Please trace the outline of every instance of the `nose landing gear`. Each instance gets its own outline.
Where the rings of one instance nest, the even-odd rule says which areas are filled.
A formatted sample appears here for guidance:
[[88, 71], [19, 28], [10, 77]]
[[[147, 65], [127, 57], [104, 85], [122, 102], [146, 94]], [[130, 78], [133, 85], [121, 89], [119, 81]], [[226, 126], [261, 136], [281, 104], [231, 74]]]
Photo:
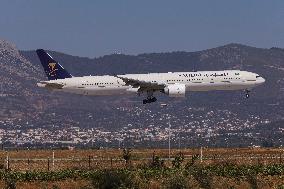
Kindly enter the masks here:
[[251, 97], [250, 96], [248, 93], [244, 96], [247, 98]]

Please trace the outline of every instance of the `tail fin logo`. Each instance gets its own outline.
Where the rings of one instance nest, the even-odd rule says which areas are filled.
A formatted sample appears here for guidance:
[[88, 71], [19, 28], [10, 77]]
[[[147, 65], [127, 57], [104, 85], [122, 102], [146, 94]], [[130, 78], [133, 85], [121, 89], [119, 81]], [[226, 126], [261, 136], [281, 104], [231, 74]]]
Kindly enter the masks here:
[[50, 70], [49, 73], [50, 76], [56, 76], [56, 71], [59, 69], [56, 69], [56, 63], [49, 63], [48, 65]]

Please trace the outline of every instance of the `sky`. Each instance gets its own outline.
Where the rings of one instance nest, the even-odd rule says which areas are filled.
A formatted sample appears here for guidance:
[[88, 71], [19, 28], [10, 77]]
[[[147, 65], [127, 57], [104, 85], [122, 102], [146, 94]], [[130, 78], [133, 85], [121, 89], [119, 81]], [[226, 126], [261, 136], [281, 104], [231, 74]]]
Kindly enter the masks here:
[[58, 51], [73, 55], [93, 58], [118, 52], [125, 54], [136, 54], [156, 52], [185, 51], [195, 51], [212, 48], [230, 43], [239, 43], [262, 48], [279, 47], [284, 48], [284, 0], [278, 0], [154, 0], [75, 0], [0, 0], [0, 38], [13, 42], [20, 50], [32, 50], [40, 48]]

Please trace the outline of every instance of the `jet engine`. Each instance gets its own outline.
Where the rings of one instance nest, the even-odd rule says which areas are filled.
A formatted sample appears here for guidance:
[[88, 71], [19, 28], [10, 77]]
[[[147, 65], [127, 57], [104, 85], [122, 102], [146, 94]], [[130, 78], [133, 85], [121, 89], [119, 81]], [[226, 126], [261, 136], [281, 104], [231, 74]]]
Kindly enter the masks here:
[[185, 97], [185, 94], [186, 88], [184, 84], [171, 84], [173, 85], [169, 85], [166, 87], [164, 89], [165, 94], [168, 94], [170, 98], [171, 97]]
[[138, 88], [130, 87], [132, 88], [127, 88], [129, 89], [125, 90], [131, 93], [138, 93], [139, 89], [139, 86]]

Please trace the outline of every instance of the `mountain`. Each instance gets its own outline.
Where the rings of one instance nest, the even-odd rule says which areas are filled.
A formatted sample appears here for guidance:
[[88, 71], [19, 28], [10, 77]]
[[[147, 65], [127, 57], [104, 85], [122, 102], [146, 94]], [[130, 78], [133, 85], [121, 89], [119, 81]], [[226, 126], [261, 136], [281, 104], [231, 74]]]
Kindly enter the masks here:
[[6, 41], [0, 41], [0, 81], [1, 79], [0, 87], [1, 91], [0, 100], [1, 105], [0, 116], [1, 120], [12, 119], [21, 119], [26, 116], [29, 112], [33, 110], [33, 106], [30, 100], [39, 94], [35, 91], [31, 90], [33, 87], [33, 83], [35, 83], [41, 76], [39, 69], [32, 64], [23, 56], [19, 52], [14, 45]]
[[[251, 99], [244, 99], [244, 92], [224, 92], [220, 91], [214, 92], [190, 93], [186, 99], [173, 99], [163, 96], [158, 98], [159, 102], [145, 106], [141, 103], [142, 97], [123, 96], [119, 97], [98, 97], [80, 96], [69, 94], [49, 91], [36, 87], [36, 83], [41, 80], [47, 80], [36, 55], [35, 51], [20, 51], [12, 44], [6, 41], [0, 40], [0, 90], [0, 101], [1, 105], [0, 116], [2, 123], [2, 128], [14, 128], [19, 126], [22, 130], [32, 128], [42, 128], [55, 130], [77, 126], [81, 128], [99, 128], [109, 131], [118, 131], [122, 129], [147, 128], [154, 126], [161, 129], [167, 127], [167, 114], [171, 120], [172, 128], [183, 128], [183, 131], [192, 131], [184, 137], [189, 146], [198, 142], [213, 143], [207, 141], [208, 137], [221, 138], [217, 145], [222, 144], [224, 138], [230, 139], [232, 144], [236, 146], [240, 142], [248, 141], [242, 144], [249, 144], [253, 137], [255, 143], [260, 144], [256, 139], [265, 138], [265, 132], [260, 137], [256, 134], [273, 124], [274, 132], [278, 133], [274, 143], [282, 146], [282, 140], [278, 140], [283, 128], [282, 121], [284, 113], [284, 49], [278, 48], [265, 49], [252, 47], [239, 44], [232, 44], [196, 52], [175, 52], [132, 55], [114, 54], [92, 59], [84, 57], [73, 56], [58, 52], [48, 51], [56, 59], [74, 76], [114, 74], [159, 72], [180, 71], [238, 69], [255, 72], [266, 78], [266, 83], [252, 91]], [[166, 102], [171, 105], [163, 110], [158, 103]], [[245, 137], [244, 141], [236, 140], [241, 136]], [[252, 132], [252, 136], [246, 136], [247, 132]], [[234, 138], [235, 134], [239, 136]]]

